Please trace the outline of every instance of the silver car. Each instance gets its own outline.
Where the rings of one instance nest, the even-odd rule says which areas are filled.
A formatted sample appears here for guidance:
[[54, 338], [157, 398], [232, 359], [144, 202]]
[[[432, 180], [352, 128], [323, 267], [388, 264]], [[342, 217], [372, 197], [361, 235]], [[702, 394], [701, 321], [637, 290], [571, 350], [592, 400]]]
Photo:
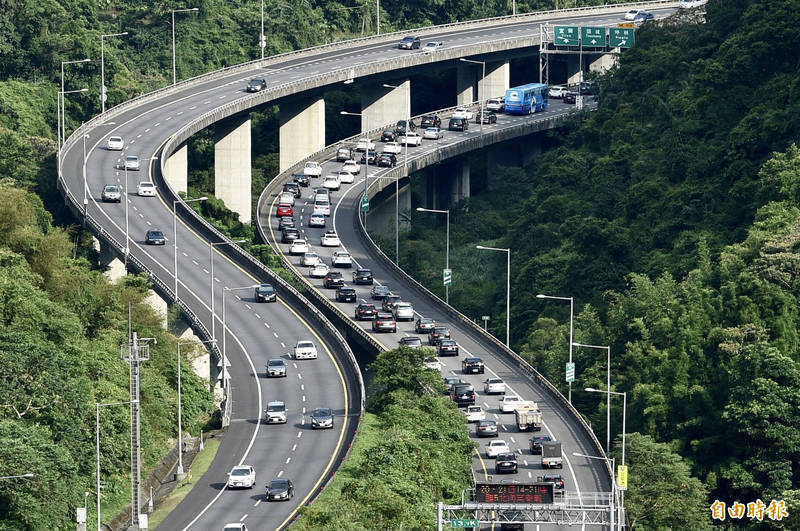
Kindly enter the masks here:
[[265, 411], [265, 419], [267, 423], [287, 423], [287, 413], [285, 403], [281, 401], [273, 401], [268, 403], [267, 409]]
[[102, 202], [121, 202], [121, 194], [119, 186], [115, 185], [106, 185], [103, 190], [101, 196]]
[[443, 133], [440, 128], [436, 127], [430, 127], [425, 129], [423, 136], [424, 139], [434, 139], [434, 140], [443, 138]]
[[266, 372], [268, 377], [286, 377], [286, 365], [282, 358], [274, 358], [269, 360], [266, 365]]
[[125, 157], [123, 165], [123, 169], [131, 171], [138, 171], [140, 168], [140, 161], [138, 156], [134, 155], [129, 155]]
[[405, 302], [399, 302], [394, 305], [393, 312], [396, 321], [405, 320], [413, 320], [414, 316], [414, 311], [411, 303]]

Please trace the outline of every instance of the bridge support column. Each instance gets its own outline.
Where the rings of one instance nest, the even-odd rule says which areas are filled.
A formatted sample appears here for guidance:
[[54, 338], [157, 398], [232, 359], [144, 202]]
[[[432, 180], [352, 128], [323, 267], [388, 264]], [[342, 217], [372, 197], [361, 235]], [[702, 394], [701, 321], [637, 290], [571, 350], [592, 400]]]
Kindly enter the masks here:
[[98, 265], [104, 269], [104, 275], [113, 283], [115, 283], [126, 275], [126, 271], [123, 262], [119, 257], [113, 248], [95, 237], [93, 237], [93, 247], [98, 253]]
[[452, 171], [450, 181], [450, 201], [448, 206], [455, 204], [466, 198], [470, 198], [470, 165], [468, 160], [463, 160], [455, 163], [452, 167]]
[[425, 182], [425, 195], [423, 199], [424, 208], [437, 208], [438, 203], [437, 182], [437, 172], [433, 169], [432, 169], [426, 173], [424, 178]]
[[361, 132], [388, 124], [395, 124], [400, 120], [404, 120], [409, 116], [410, 108], [410, 80], [406, 79], [401, 82], [387, 83], [399, 87], [395, 89], [383, 87], [382, 84], [369, 85], [362, 87], [361, 106]]
[[567, 58], [567, 84], [577, 84], [581, 79], [580, 56], [571, 54], [566, 56]]
[[590, 62], [589, 66], [589, 70], [593, 72], [598, 72], [602, 73], [616, 66], [618, 60], [618, 56], [614, 54], [603, 54]]
[[279, 143], [280, 147], [279, 160], [280, 171], [284, 171], [297, 162], [311, 154], [325, 148], [325, 103], [323, 97], [317, 97], [312, 101], [292, 101], [280, 104], [280, 120]]
[[[486, 62], [486, 74], [482, 83], [479, 83], [479, 95], [478, 99], [486, 99], [494, 97], [499, 97], [503, 96], [510, 85], [510, 64], [508, 61], [493, 63]], [[478, 69], [481, 65], [475, 65]]]
[[460, 63], [457, 67], [457, 92], [456, 101], [457, 105], [465, 105], [477, 100], [476, 94], [477, 92], [477, 84], [480, 74], [480, 69], [476, 76], [476, 69], [474, 64], [470, 64]]
[[186, 193], [188, 189], [188, 150], [187, 145], [184, 141], [178, 148], [167, 160], [165, 168], [166, 173], [165, 178], [175, 192], [182, 192]]
[[519, 162], [522, 167], [530, 165], [537, 156], [541, 155], [542, 151], [542, 141], [544, 137], [542, 133], [531, 135], [530, 140], [525, 142], [519, 146], [520, 152]]
[[217, 125], [215, 136], [215, 195], [224, 201], [227, 207], [238, 214], [240, 222], [247, 224], [251, 221], [251, 123], [249, 115], [228, 120]]
[[508, 143], [502, 143], [494, 146], [488, 151], [487, 160], [487, 186], [489, 190], [495, 189], [503, 180], [501, 174], [501, 167], [515, 167], [520, 165], [520, 148], [516, 145], [512, 145]]

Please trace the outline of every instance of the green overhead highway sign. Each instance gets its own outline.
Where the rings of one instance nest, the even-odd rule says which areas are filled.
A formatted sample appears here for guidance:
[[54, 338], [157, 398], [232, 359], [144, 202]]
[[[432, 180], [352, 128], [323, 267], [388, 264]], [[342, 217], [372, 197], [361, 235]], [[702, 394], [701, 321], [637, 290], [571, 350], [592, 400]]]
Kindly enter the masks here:
[[579, 28], [575, 26], [554, 26], [554, 44], [558, 46], [579, 46]]
[[467, 528], [478, 527], [479, 523], [479, 519], [454, 519], [450, 521], [451, 528]]
[[605, 47], [606, 41], [606, 28], [602, 27], [580, 27], [581, 43], [583, 47]]
[[609, 28], [609, 47], [616, 48], [616, 47], [625, 48], [633, 47], [635, 40], [633, 28]]

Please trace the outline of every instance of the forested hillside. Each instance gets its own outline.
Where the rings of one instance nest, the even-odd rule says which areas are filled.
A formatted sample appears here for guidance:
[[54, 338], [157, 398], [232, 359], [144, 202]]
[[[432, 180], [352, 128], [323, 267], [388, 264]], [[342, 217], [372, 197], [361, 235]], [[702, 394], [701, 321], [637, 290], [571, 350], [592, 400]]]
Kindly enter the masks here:
[[[541, 156], [526, 169], [505, 168], [492, 177], [501, 181], [496, 189], [454, 207], [450, 225], [454, 282], [449, 299], [468, 316], [492, 315], [491, 326], [500, 339], [505, 335], [505, 260], [493, 253], [475, 252], [475, 244], [509, 247], [512, 253], [512, 345], [565, 391], [564, 364], [568, 360], [569, 304], [535, 298], [538, 293], [576, 297], [575, 341], [612, 347], [612, 389], [628, 392], [627, 429], [671, 445], [685, 458], [708, 490], [707, 503], [785, 499], [797, 513], [800, 484], [800, 372], [798, 348], [798, 264], [800, 260], [800, 150], [795, 146], [800, 128], [798, 105], [800, 47], [794, 29], [800, 22], [798, 1], [709, 1], [706, 23], [694, 22], [684, 14], [637, 30], [637, 45], [622, 56], [620, 66], [601, 79], [600, 107], [583, 124], [562, 132], [563, 145]], [[408, 238], [401, 243], [401, 263], [441, 293], [443, 226], [431, 228], [415, 217]], [[573, 403], [589, 417], [601, 440], [605, 438], [605, 397], [583, 391], [584, 387], [606, 388], [606, 351], [576, 348], [577, 380], [573, 388]], [[613, 399], [612, 437], [620, 432], [622, 400]], [[632, 477], [645, 472], [629, 453]], [[642, 528], [665, 528], [645, 519], [638, 522]], [[626, 499], [636, 504], [635, 490]]]

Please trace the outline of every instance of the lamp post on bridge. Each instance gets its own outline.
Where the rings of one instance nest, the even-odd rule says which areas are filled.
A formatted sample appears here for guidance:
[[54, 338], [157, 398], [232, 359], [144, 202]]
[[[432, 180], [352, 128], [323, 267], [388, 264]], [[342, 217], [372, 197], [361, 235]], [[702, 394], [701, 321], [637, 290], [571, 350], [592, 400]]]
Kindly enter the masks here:
[[105, 104], [107, 97], [107, 92], [105, 84], [104, 67], [104, 39], [111, 37], [123, 36], [128, 35], [128, 31], [124, 32], [111, 34], [101, 34], [101, 95], [100, 97], [101, 101], [101, 114], [105, 112]]
[[173, 85], [177, 84], [176, 83], [176, 49], [175, 26], [175, 14], [178, 13], [195, 12], [199, 11], [199, 8], [191, 8], [187, 9], [180, 9], [172, 10], [172, 59], [173, 81]]
[[[543, 299], [548, 299], [570, 301], [570, 325], [569, 348], [569, 360], [570, 366], [572, 366], [573, 360], [573, 326], [574, 304], [574, 298], [572, 297], [551, 296], [542, 294], [537, 294], [536, 298]], [[571, 404], [571, 393], [572, 381], [568, 381], [568, 400]]]

